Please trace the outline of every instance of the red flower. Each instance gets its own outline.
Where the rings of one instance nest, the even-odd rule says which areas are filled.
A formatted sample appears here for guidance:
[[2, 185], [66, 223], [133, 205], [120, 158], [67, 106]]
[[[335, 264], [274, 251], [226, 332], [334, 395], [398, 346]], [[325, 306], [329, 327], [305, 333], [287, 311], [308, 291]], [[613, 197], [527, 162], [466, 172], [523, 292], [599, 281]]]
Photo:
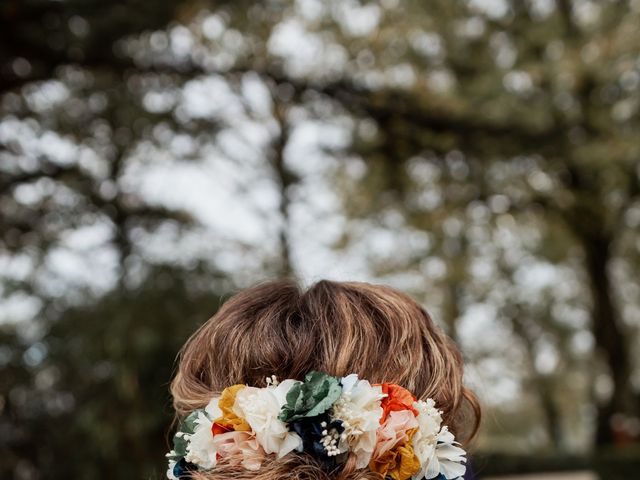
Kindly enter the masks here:
[[383, 414], [379, 422], [383, 424], [391, 411], [409, 410], [416, 416], [418, 415], [418, 411], [413, 407], [413, 402], [417, 400], [408, 390], [398, 385], [390, 383], [381, 383], [382, 393], [387, 394], [388, 395], [381, 400], [381, 405], [383, 409]]
[[231, 431], [233, 431], [233, 427], [228, 427], [214, 422], [211, 429], [213, 436], [224, 433]]

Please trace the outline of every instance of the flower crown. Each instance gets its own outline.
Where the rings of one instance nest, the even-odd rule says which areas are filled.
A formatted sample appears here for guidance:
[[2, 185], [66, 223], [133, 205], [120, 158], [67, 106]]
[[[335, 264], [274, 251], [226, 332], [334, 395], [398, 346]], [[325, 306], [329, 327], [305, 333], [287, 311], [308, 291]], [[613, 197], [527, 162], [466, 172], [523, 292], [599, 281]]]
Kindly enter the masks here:
[[288, 379], [279, 383], [275, 377], [267, 378], [267, 388], [256, 388], [240, 384], [226, 388], [203, 409], [196, 410], [184, 419], [173, 439], [174, 449], [167, 454], [169, 461], [168, 478], [174, 480], [188, 478], [193, 470], [212, 470], [220, 459], [250, 470], [258, 470], [266, 456], [273, 454], [280, 458], [294, 451], [310, 453], [328, 469], [335, 468], [345, 461], [349, 453], [354, 455], [357, 469], [366, 467], [394, 480], [457, 479], [465, 473], [466, 454], [446, 426], [442, 426], [441, 411], [437, 410], [433, 400], [417, 400], [407, 389], [391, 383], [371, 384], [354, 374], [340, 378], [314, 371], [307, 374], [304, 381]]

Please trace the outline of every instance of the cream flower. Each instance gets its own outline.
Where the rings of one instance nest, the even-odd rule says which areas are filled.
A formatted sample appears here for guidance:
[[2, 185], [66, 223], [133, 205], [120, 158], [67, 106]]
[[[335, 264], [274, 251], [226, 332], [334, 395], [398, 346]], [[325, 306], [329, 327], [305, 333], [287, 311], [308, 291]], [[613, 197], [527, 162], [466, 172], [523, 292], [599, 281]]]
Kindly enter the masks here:
[[215, 396], [210, 400], [209, 404], [205, 407], [205, 411], [210, 419], [214, 420], [222, 416], [222, 411], [220, 408], [218, 403], [220, 398], [219, 396]]
[[432, 459], [434, 455], [437, 442], [437, 436], [440, 430], [442, 420], [441, 414], [435, 407], [435, 403], [431, 398], [426, 401], [416, 401], [413, 405], [418, 412], [417, 420], [419, 427], [412, 439], [412, 444], [416, 455], [420, 461], [421, 469], [413, 478], [415, 480], [421, 479], [427, 475], [433, 473], [429, 467], [432, 465]]
[[280, 408], [285, 405], [286, 401], [286, 396], [292, 386], [300, 382], [292, 379], [288, 379], [279, 383], [270, 385], [267, 388], [275, 397], [278, 402]]
[[200, 411], [195, 421], [194, 433], [188, 436], [189, 441], [186, 450], [185, 461], [195, 464], [204, 469], [211, 469], [216, 465], [217, 461], [216, 449], [213, 441], [212, 426], [213, 422], [204, 412]]
[[332, 418], [340, 420], [344, 428], [343, 435], [339, 447], [341, 452], [352, 451], [356, 456], [356, 468], [363, 468], [368, 465], [376, 443], [376, 431], [380, 425], [379, 421], [383, 412], [381, 401], [384, 395], [380, 386], [372, 386], [367, 380], [359, 380], [357, 374], [352, 374], [340, 379], [343, 389], [340, 397], [333, 406]]
[[278, 459], [295, 449], [302, 450], [302, 439], [294, 432], [290, 432], [286, 424], [277, 418], [279, 414], [288, 390], [296, 381], [285, 381], [278, 385], [265, 388], [246, 387], [237, 393], [233, 409], [236, 414], [248, 423], [255, 434], [258, 441], [266, 453], [276, 453]]
[[441, 412], [435, 408], [435, 403], [431, 398], [426, 401], [418, 401], [414, 403], [414, 407], [419, 413], [417, 417], [419, 428], [413, 438], [413, 448], [421, 463], [421, 470], [413, 476], [413, 480], [418, 480], [423, 478], [430, 479], [437, 477], [441, 474], [447, 479], [455, 479], [464, 475], [466, 468], [464, 464], [466, 461], [465, 452], [462, 448], [458, 447], [453, 435], [446, 426], [441, 426], [442, 421]]
[[456, 479], [464, 475], [466, 468], [465, 464], [466, 460], [466, 452], [458, 446], [453, 434], [444, 425], [437, 436], [437, 443], [425, 478], [430, 479], [442, 474], [447, 479]]

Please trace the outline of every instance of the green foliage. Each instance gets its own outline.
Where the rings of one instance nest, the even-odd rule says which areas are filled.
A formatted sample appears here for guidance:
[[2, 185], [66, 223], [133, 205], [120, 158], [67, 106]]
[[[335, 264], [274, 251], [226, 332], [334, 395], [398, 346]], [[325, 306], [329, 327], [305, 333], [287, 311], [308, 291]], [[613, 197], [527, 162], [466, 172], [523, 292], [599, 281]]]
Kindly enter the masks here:
[[173, 450], [174, 454], [169, 458], [174, 460], [178, 460], [187, 455], [187, 450], [186, 450], [188, 443], [183, 434], [192, 435], [195, 431], [196, 421], [199, 415], [205, 411], [201, 410], [195, 410], [188, 415], [185, 419], [181, 421], [179, 428], [173, 437]]
[[632, 478], [636, 478], [640, 469], [640, 447], [629, 445], [629, 446], [617, 448], [609, 448], [597, 453], [594, 459], [594, 468], [601, 480], [627, 480]]
[[531, 455], [502, 454], [498, 453], [488, 454], [477, 454], [472, 457], [473, 465], [476, 472], [483, 477], [487, 476], [505, 476], [517, 474], [531, 474], [538, 473], [544, 475], [545, 472], [569, 472], [593, 470], [601, 480], [625, 480], [636, 478], [640, 463], [640, 452], [637, 446], [606, 448], [589, 456], [564, 454], [556, 452], [552, 453], [539, 453]]
[[[20, 374], [8, 378], [3, 374], [3, 390], [11, 393], [2, 416], [4, 427], [13, 433], [3, 439], [5, 455], [0, 458], [0, 473], [11, 478], [15, 464], [31, 465], [35, 461], [37, 468], [51, 478], [113, 478], [132, 479], [153, 476], [160, 479], [165, 467], [164, 455], [168, 450], [168, 440], [173, 416], [168, 390], [176, 354], [188, 336], [219, 308], [220, 296], [214, 289], [203, 292], [193, 286], [194, 273], [163, 269], [156, 271], [141, 288], [129, 291], [115, 291], [94, 304], [68, 310], [54, 323], [40, 345], [47, 353], [39, 364], [25, 365], [15, 353], [15, 362], [21, 366]], [[16, 397], [17, 392], [23, 392], [24, 398]]]
[[299, 382], [292, 386], [286, 397], [286, 402], [279, 416], [282, 421], [287, 422], [293, 421], [305, 417], [313, 417], [321, 414], [328, 410], [335, 402], [342, 392], [342, 388], [337, 377], [332, 376], [322, 372], [313, 371], [307, 374], [303, 382]]
[[489, 453], [473, 455], [471, 460], [475, 471], [482, 477], [505, 476], [519, 474], [526, 474], [552, 472], [569, 472], [582, 470], [586, 470], [592, 468], [592, 459], [585, 456], [555, 453], [544, 453], [536, 452], [536, 455], [525, 454]]

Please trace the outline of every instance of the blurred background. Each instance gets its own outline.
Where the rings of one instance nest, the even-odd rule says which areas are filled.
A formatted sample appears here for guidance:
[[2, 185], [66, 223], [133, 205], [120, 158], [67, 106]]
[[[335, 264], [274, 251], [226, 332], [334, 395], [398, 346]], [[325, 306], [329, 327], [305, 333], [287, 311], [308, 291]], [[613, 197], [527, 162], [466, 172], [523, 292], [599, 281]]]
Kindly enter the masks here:
[[2, 0], [0, 12], [0, 471], [3, 478], [162, 479], [172, 412], [168, 392], [175, 356], [185, 339], [235, 291], [265, 279], [293, 275], [305, 285], [322, 278], [382, 282], [406, 291], [420, 301], [462, 348], [468, 365], [467, 382], [478, 392], [485, 408], [485, 421], [475, 448], [475, 468], [481, 476], [554, 470], [587, 470], [605, 479], [636, 478], [640, 465], [640, 0], [334, 0], [260, 1], [154, 0]]

